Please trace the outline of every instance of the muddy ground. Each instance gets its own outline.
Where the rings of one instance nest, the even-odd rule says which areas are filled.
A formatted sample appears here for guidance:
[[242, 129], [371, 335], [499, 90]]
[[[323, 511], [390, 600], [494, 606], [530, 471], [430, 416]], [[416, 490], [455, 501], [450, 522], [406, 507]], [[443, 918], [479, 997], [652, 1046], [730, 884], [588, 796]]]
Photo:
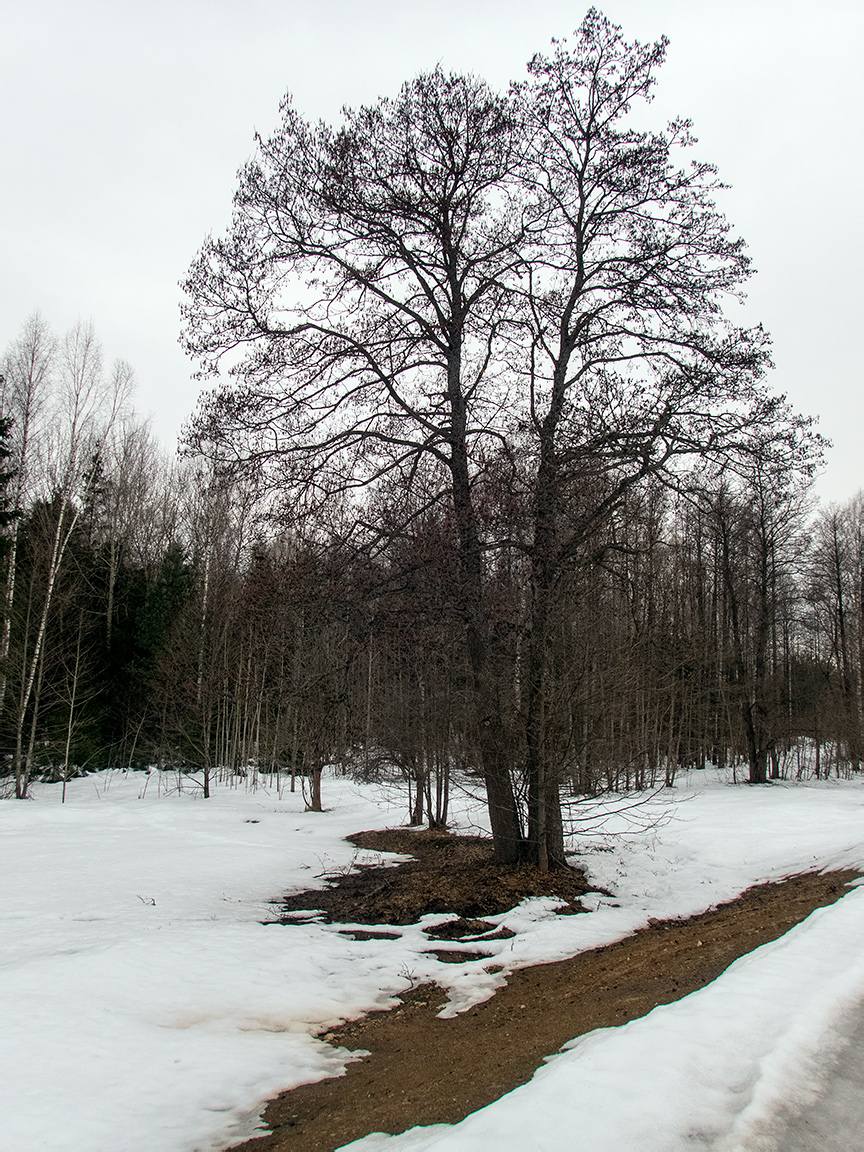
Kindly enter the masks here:
[[444, 832], [399, 830], [361, 832], [348, 839], [361, 850], [407, 854], [413, 859], [401, 864], [386, 867], [362, 865], [346, 875], [334, 875], [324, 891], [310, 891], [293, 895], [281, 902], [281, 920], [289, 924], [292, 916], [305, 911], [320, 910], [328, 922], [390, 925], [411, 923], [428, 913], [452, 913], [467, 919], [507, 912], [527, 896], [553, 896], [565, 902], [564, 912], [583, 911], [578, 898], [590, 889], [579, 869], [545, 872], [529, 865], [517, 867], [495, 864], [492, 859], [492, 841], [484, 837], [458, 836]]
[[[412, 990], [394, 1010], [373, 1013], [325, 1034], [333, 1045], [368, 1050], [370, 1055], [349, 1065], [346, 1075], [295, 1088], [270, 1102], [263, 1115], [271, 1133], [233, 1147], [249, 1152], [329, 1152], [372, 1131], [399, 1133], [415, 1125], [454, 1123], [529, 1080], [544, 1059], [574, 1037], [596, 1028], [620, 1025], [708, 984], [741, 955], [785, 933], [816, 908], [838, 900], [858, 876], [857, 872], [807, 873], [750, 889], [737, 899], [691, 919], [659, 922], [615, 944], [563, 961], [517, 970], [492, 999], [450, 1020], [436, 1017], [447, 996], [433, 984]], [[580, 873], [542, 874], [533, 869], [502, 869], [491, 863], [491, 845], [478, 839], [398, 831], [363, 833], [353, 839], [361, 847], [381, 851], [412, 852], [416, 860], [396, 868], [364, 868], [357, 875], [336, 877], [328, 890], [291, 896], [283, 913], [289, 920], [304, 909], [321, 909], [329, 921], [383, 925], [412, 922], [425, 912], [455, 912], [462, 920], [437, 936], [452, 941], [483, 932], [482, 916], [509, 909], [526, 895], [556, 895], [565, 901], [564, 912], [576, 912], [587, 885]]]

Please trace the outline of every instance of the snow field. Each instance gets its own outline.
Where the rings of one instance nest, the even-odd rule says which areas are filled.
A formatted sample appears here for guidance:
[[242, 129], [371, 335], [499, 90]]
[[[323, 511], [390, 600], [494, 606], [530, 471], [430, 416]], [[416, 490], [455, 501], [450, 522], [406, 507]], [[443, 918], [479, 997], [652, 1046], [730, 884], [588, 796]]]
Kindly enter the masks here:
[[[383, 1005], [419, 980], [433, 977], [450, 988], [449, 1015], [489, 996], [504, 977], [435, 961], [421, 928], [441, 916], [399, 930], [399, 940], [352, 942], [333, 926], [312, 922], [289, 927], [264, 923], [281, 893], [322, 885], [321, 874], [348, 868], [362, 858], [343, 838], [355, 830], [404, 824], [404, 810], [380, 789], [327, 778], [324, 814], [306, 813], [301, 795], [219, 787], [207, 803], [193, 790], [171, 791], [172, 777], [148, 782], [139, 774], [105, 773], [72, 782], [65, 806], [58, 786], [38, 786], [33, 801], [0, 803], [0, 865], [6, 878], [2, 908], [0, 1145], [9, 1152], [213, 1152], [252, 1133], [263, 1101], [285, 1087], [341, 1072], [349, 1053], [336, 1051], [313, 1036], [339, 1020]], [[415, 1130], [400, 1137], [371, 1136], [350, 1146], [365, 1149], [582, 1149], [587, 1151], [759, 1148], [774, 1114], [813, 1093], [827, 1054], [843, 1045], [845, 1021], [864, 997], [864, 894], [856, 892], [732, 966], [715, 984], [620, 1028], [591, 1033], [548, 1061], [529, 1084], [454, 1126]], [[533, 900], [498, 918], [518, 936], [484, 946], [505, 969], [568, 955], [618, 939], [654, 917], [687, 916], [730, 898], [753, 883], [810, 868], [864, 866], [864, 790], [858, 782], [732, 789], [703, 773], [640, 810], [662, 818], [654, 829], [629, 837], [627, 817], [612, 817], [607, 835], [580, 841], [579, 862], [615, 899], [595, 896], [591, 915], [556, 918], [550, 900]]]

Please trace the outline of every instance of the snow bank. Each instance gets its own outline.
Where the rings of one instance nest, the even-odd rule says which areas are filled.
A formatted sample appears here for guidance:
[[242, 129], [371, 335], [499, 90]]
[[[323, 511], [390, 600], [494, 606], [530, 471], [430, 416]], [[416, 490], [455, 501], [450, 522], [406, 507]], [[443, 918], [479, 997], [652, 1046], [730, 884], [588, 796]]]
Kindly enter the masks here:
[[[488, 996], [502, 979], [475, 965], [443, 965], [425, 952], [424, 922], [401, 929], [397, 940], [354, 942], [328, 924], [265, 925], [280, 894], [322, 884], [321, 874], [351, 867], [358, 855], [342, 838], [354, 830], [403, 823], [403, 814], [379, 789], [326, 780], [327, 813], [305, 813], [301, 796], [219, 788], [207, 803], [194, 792], [165, 792], [160, 781], [106, 773], [73, 782], [64, 806], [55, 786], [39, 787], [33, 801], [0, 803], [0, 865], [7, 880], [0, 918], [3, 945], [0, 1146], [13, 1152], [209, 1152], [252, 1133], [261, 1104], [282, 1088], [341, 1072], [347, 1057], [314, 1037], [336, 1021], [384, 1005], [414, 982], [432, 977], [450, 987], [450, 1014]], [[857, 892], [734, 965], [711, 986], [630, 1024], [582, 1037], [540, 1070], [532, 1082], [457, 1125], [359, 1141], [362, 1149], [492, 1148], [609, 1150], [748, 1147], [794, 1092], [807, 1094], [826, 1051], [842, 1043], [843, 1016], [864, 996], [864, 967], [857, 954], [864, 931], [864, 893]], [[733, 788], [678, 788], [640, 810], [658, 825], [641, 836], [584, 840], [579, 861], [615, 898], [595, 897], [591, 915], [555, 918], [550, 900], [529, 901], [498, 919], [518, 934], [488, 946], [505, 970], [612, 942], [655, 917], [687, 916], [730, 898], [753, 883], [809, 868], [864, 865], [864, 790], [856, 783]]]
[[864, 960], [861, 956], [864, 892], [857, 890], [834, 907], [819, 910], [784, 937], [735, 962], [714, 984], [621, 1027], [597, 1030], [571, 1042], [562, 1054], [550, 1058], [529, 1083], [456, 1125], [414, 1129], [398, 1137], [374, 1135], [344, 1146], [360, 1152], [485, 1152], [502, 1147], [531, 1152], [672, 1152], [679, 1149], [706, 1148], [734, 1152], [744, 1149], [776, 1148], [770, 1137], [777, 1113], [805, 1108], [818, 1095], [829, 1058], [842, 1043], [846, 1014], [856, 1011], [864, 994]]

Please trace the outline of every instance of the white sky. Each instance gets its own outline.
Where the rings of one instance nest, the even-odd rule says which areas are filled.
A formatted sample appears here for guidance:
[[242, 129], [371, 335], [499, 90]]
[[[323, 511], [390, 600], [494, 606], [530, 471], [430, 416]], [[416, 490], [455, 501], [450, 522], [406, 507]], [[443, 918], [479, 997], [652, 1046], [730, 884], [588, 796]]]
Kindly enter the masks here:
[[[109, 356], [129, 359], [138, 375], [137, 404], [169, 445], [194, 407], [199, 389], [177, 343], [179, 282], [208, 231], [221, 231], [228, 219], [236, 171], [252, 150], [252, 132], [275, 128], [279, 99], [288, 89], [305, 116], [334, 118], [341, 107], [395, 91], [404, 79], [439, 62], [447, 69], [472, 71], [499, 85], [523, 75], [526, 59], [578, 25], [588, 4], [556, 0], [365, 0], [1, 0], [0, 19], [0, 349], [36, 308], [60, 332], [80, 318], [93, 320]], [[665, 33], [672, 41], [653, 107], [657, 125], [678, 114], [693, 118], [701, 156], [716, 163], [731, 190], [723, 194], [723, 208], [750, 248], [757, 270], [742, 321], [763, 321], [775, 340], [775, 384], [802, 411], [820, 415], [820, 430], [835, 443], [818, 490], [825, 498], [844, 500], [864, 485], [859, 445], [864, 441], [864, 372], [857, 345], [862, 336], [864, 240], [861, 205], [864, 133], [863, 0], [608, 0], [599, 6], [633, 39], [652, 40]]]

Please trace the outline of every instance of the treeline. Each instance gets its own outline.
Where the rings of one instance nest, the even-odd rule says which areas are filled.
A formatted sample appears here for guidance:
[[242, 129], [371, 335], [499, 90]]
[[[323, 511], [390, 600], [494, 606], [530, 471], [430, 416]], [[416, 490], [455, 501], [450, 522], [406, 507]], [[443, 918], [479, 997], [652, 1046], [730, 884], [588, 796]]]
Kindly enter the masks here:
[[[80, 327], [60, 342], [35, 318], [5, 354], [2, 399], [5, 490], [4, 612], [0, 636], [3, 766], [22, 797], [35, 774], [62, 779], [83, 770], [111, 765], [176, 767], [201, 773], [207, 790], [218, 773], [277, 772], [302, 777], [312, 806], [320, 806], [320, 770], [329, 763], [366, 776], [404, 780], [414, 822], [446, 823], [450, 780], [476, 775], [482, 722], [472, 708], [459, 583], [459, 541], [446, 503], [419, 510], [405, 529], [404, 495], [394, 490], [366, 510], [377, 531], [356, 538], [338, 507], [313, 519], [278, 517], [252, 475], [230, 481], [196, 459], [168, 460], [128, 407], [129, 366], [105, 369], [93, 331]], [[758, 783], [771, 777], [859, 770], [864, 752], [864, 501], [819, 510], [807, 501], [806, 484], [754, 459], [752, 466], [712, 478], [679, 475], [675, 485], [649, 480], [598, 522], [555, 587], [549, 627], [545, 749], [565, 789], [578, 795], [670, 783], [681, 766], [741, 765], [742, 777]], [[525, 670], [531, 619], [525, 500], [490, 469], [479, 479], [484, 537], [499, 541], [486, 552], [484, 580], [496, 708], [515, 778], [526, 759]]]

